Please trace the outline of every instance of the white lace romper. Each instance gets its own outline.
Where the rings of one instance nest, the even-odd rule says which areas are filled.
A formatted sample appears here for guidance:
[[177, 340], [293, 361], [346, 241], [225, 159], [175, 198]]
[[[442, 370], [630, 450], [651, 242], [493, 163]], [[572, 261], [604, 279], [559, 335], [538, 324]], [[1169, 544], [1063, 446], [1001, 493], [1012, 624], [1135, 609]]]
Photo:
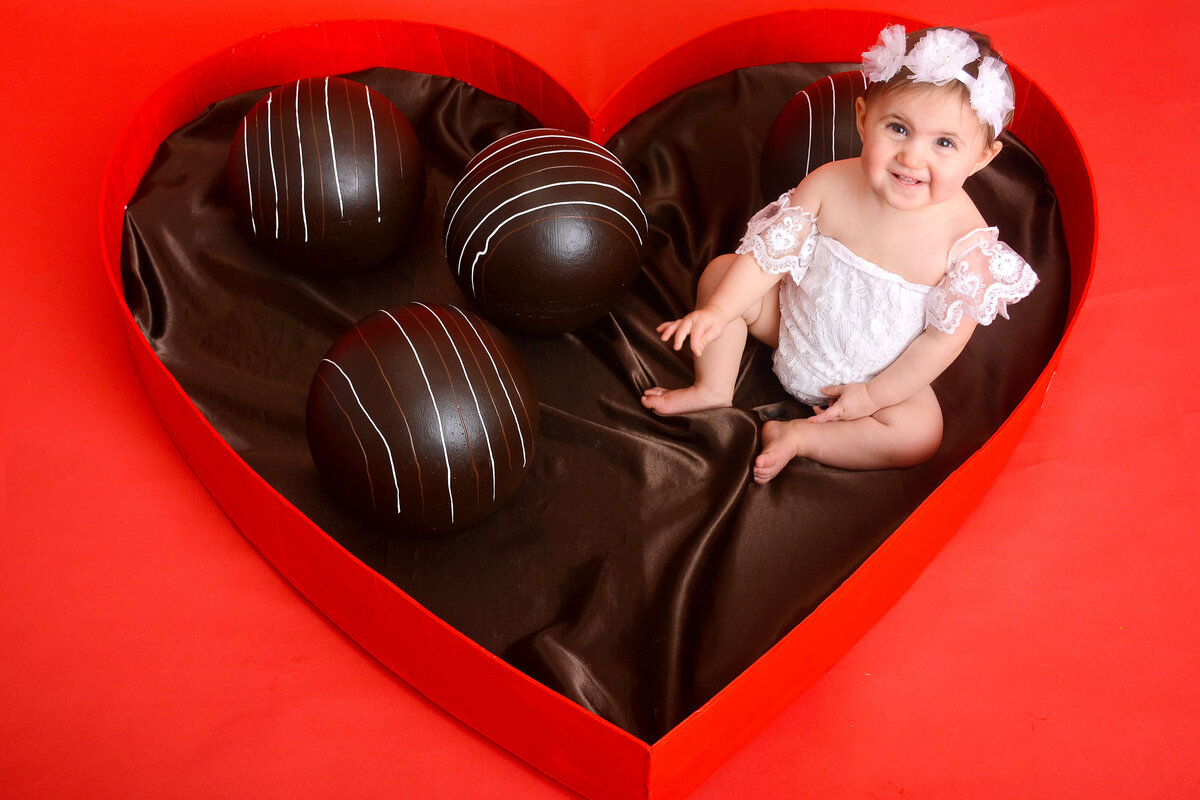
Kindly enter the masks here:
[[893, 362], [928, 325], [947, 333], [955, 331], [965, 312], [982, 325], [991, 323], [998, 314], [1007, 317], [1006, 306], [1028, 295], [1039, 280], [1028, 263], [998, 239], [997, 228], [978, 228], [960, 239], [949, 252], [946, 274], [936, 286], [915, 284], [853, 253], [838, 240], [821, 235], [816, 217], [797, 206], [790, 206], [790, 191], [754, 215], [736, 253], [750, 253], [767, 273], [785, 274], [779, 285], [781, 318], [778, 348], [774, 355], [774, 371], [786, 391], [811, 406], [827, 403], [822, 387], [869, 381]]

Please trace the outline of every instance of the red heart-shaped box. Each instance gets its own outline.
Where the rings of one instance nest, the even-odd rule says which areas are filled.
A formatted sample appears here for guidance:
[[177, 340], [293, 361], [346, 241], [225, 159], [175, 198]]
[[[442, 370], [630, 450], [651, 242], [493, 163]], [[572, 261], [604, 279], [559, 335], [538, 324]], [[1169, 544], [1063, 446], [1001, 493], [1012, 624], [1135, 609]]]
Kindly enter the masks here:
[[[100, 215], [103, 255], [139, 371], [162, 420], [192, 468], [243, 533], [289, 581], [346, 632], [402, 678], [469, 725], [573, 789], [591, 797], [679, 797], [695, 787], [840, 658], [903, 594], [977, 503], [1015, 447], [1046, 392], [1063, 350], [1061, 342], [1043, 372], [1005, 424], [931, 495], [850, 578], [781, 641], [707, 703], [654, 744], [643, 742], [536, 682], [454, 630], [350, 554], [253, 472], [206, 420], [153, 352], [121, 298], [120, 251], [124, 209], [163, 139], [210, 104], [233, 94], [316, 74], [338, 74], [379, 66], [451, 76], [525, 107], [547, 125], [571, 130], [603, 143], [636, 114], [683, 88], [738, 68], [785, 61], [852, 62], [887, 22], [912, 22], [874, 13], [846, 11], [793, 11], [740, 21], [716, 30], [669, 53], [630, 80], [593, 115], [586, 114], [567, 89], [516, 53], [487, 39], [437, 26], [390, 21], [329, 22], [285, 30], [238, 44], [182, 72], [147, 100], [121, 135], [105, 174]], [[1094, 263], [1096, 220], [1092, 180], [1078, 142], [1060, 112], [1038, 87], [1014, 67], [1018, 111], [1012, 130], [1044, 164], [1059, 199], [1071, 266], [1071, 292], [1064, 340], [1069, 336], [1088, 287]]]

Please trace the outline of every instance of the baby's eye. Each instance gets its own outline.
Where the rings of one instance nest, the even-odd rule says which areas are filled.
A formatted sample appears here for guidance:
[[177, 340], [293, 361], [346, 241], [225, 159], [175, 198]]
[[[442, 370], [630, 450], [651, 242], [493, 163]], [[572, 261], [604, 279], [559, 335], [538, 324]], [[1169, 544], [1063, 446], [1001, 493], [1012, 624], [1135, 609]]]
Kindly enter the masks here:
[[956, 148], [956, 144], [953, 139], [946, 137], [939, 137], [935, 142], [938, 148], [943, 148], [952, 149]]
[[902, 135], [906, 135], [908, 131], [904, 125], [898, 122], [889, 122], [886, 127], [890, 131]]

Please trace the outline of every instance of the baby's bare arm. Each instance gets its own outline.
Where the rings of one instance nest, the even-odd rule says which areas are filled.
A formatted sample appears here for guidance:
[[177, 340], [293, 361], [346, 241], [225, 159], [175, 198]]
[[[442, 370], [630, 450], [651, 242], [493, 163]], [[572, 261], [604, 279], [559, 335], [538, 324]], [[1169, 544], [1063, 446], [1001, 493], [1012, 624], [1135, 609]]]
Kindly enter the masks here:
[[827, 387], [825, 393], [836, 400], [828, 409], [818, 410], [814, 421], [856, 419], [873, 415], [881, 409], [896, 405], [908, 399], [933, 382], [959, 356], [977, 326], [973, 319], [965, 317], [954, 332], [947, 334], [930, 327], [911, 343], [896, 361], [867, 383], [832, 387]]
[[[695, 356], [700, 356], [708, 344], [718, 338], [730, 322], [740, 316], [744, 318], [783, 276], [765, 271], [750, 253], [735, 255], [731, 264], [714, 287], [702, 278], [698, 289], [697, 308], [682, 318], [660, 324], [657, 329], [663, 342], [671, 340], [675, 350], [680, 350], [685, 340], [691, 337], [691, 348]], [[807, 176], [792, 192], [791, 206], [802, 208], [814, 216], [819, 214], [825, 186], [832, 180], [827, 164]], [[720, 258], [710, 263], [705, 275], [719, 262]]]
[[699, 298], [701, 305], [683, 318], [661, 324], [658, 328], [662, 341], [673, 340], [673, 348], [678, 351], [690, 335], [692, 352], [699, 357], [707, 345], [720, 336], [730, 321], [747, 313], [780, 279], [781, 275], [766, 273], [750, 253], [736, 256], [709, 296]]

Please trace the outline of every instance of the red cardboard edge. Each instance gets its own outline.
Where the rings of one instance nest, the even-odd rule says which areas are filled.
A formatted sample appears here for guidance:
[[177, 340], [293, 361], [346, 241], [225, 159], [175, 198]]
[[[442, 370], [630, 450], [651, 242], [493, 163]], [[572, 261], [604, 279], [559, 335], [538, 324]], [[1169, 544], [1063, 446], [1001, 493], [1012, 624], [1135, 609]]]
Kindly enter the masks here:
[[1041, 158], [1059, 197], [1072, 267], [1072, 288], [1066, 332], [1046, 368], [1007, 422], [838, 589], [811, 615], [713, 699], [652, 746], [640, 741], [517, 671], [453, 629], [351, 555], [260, 478], [215, 431], [159, 361], [124, 303], [119, 269], [124, 210], [163, 139], [210, 104], [238, 92], [273, 86], [297, 77], [387, 67], [447, 75], [523, 105], [544, 123], [604, 140], [642, 110], [688, 86], [739, 67], [783, 61], [854, 61], [885, 23], [909, 21], [871, 12], [808, 10], [765, 15], [718, 28], [668, 54], [629, 80], [589, 117], [565, 88], [513, 51], [475, 35], [433, 25], [388, 21], [336, 21], [286, 29], [242, 42], [179, 73], [148, 98], [120, 136], [104, 173], [100, 209], [102, 254], [139, 374], [168, 432], [195, 473], [240, 530], [274, 567], [321, 611], [395, 673], [458, 718], [539, 769], [586, 796], [612, 798], [678, 798], [695, 788], [826, 671], [898, 600], [965, 519], [1013, 451], [1047, 391], [1091, 279], [1095, 257], [1096, 215], [1091, 174], [1070, 126], [1043, 91], [1014, 68], [1019, 110], [1012, 130]]

